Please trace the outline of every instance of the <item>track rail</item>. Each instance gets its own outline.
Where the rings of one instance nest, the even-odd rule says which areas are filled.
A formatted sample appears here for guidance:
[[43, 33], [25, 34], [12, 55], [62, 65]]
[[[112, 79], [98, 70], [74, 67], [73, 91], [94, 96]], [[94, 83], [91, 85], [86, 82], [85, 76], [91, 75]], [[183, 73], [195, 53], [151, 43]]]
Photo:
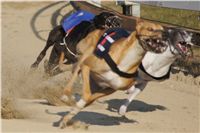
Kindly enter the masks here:
[[160, 24], [165, 27], [171, 28], [182, 29], [183, 29], [190, 32], [200, 34], [200, 30], [198, 29], [193, 29], [188, 27], [184, 27], [177, 25], [166, 23], [158, 21], [146, 19], [134, 17], [135, 16], [127, 16], [120, 13], [116, 11], [110, 9], [106, 7], [105, 6], [101, 8], [87, 2], [83, 1], [72, 1], [70, 2], [72, 6], [76, 9], [83, 9], [87, 11], [93, 12], [94, 14], [98, 14], [105, 11], [112, 12], [121, 17], [123, 22], [122, 27], [129, 30], [135, 30], [136, 22], [137, 19], [140, 19], [145, 21], [149, 21]]

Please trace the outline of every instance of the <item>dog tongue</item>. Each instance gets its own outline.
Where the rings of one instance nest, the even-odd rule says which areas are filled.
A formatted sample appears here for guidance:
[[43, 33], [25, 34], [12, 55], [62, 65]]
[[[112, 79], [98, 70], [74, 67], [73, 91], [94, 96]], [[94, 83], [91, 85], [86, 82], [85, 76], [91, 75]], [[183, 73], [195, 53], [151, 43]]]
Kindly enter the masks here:
[[178, 42], [178, 47], [183, 51], [185, 52], [187, 50], [185, 46], [183, 46], [179, 43]]

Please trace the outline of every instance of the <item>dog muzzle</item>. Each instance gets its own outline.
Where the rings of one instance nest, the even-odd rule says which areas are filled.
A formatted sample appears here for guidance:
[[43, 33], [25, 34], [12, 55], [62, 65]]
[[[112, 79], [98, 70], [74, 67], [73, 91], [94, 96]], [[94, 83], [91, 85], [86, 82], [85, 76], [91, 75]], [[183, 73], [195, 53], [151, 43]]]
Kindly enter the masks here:
[[144, 49], [146, 51], [150, 51], [156, 53], [163, 53], [165, 50], [166, 52], [166, 50], [168, 46], [167, 40], [163, 40], [163, 38], [160, 38], [150, 37], [148, 38], [143, 38], [139, 39], [140, 43]]
[[116, 16], [111, 16], [107, 18], [105, 22], [105, 26], [108, 28], [117, 28], [121, 27], [122, 23], [122, 21], [120, 17]]

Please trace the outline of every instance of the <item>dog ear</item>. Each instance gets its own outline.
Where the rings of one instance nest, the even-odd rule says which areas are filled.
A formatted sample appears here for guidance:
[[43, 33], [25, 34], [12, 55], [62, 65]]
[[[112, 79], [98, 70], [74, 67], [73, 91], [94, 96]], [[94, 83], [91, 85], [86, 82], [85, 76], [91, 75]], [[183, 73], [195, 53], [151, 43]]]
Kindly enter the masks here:
[[139, 33], [141, 29], [142, 25], [143, 27], [144, 20], [142, 20], [139, 18], [137, 18], [136, 21], [136, 32]]
[[143, 23], [145, 21], [141, 19], [139, 19], [141, 18], [136, 18], [136, 24]]

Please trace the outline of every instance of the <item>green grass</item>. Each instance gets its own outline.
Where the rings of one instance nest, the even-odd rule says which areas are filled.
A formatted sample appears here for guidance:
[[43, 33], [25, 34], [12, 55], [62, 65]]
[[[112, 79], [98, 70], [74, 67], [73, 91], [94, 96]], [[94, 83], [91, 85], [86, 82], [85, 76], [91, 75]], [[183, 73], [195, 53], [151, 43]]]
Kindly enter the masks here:
[[102, 3], [101, 4], [106, 7], [116, 11], [122, 13], [122, 7], [121, 6], [117, 6], [115, 1], [102, 1]]
[[[164, 22], [173, 24], [182, 26], [191, 28], [198, 29], [200, 30], [200, 20], [198, 20], [199, 15], [200, 17], [200, 12], [196, 11], [184, 10], [177, 9], [167, 8], [152, 6], [141, 4], [141, 18], [142, 18]], [[121, 6], [117, 6], [115, 2], [111, 1], [104, 1], [103, 3], [102, 1], [102, 5], [117, 11], [120, 12], [122, 12], [122, 10]]]
[[160, 22], [165, 22], [182, 26], [198, 29], [200, 29], [200, 20], [198, 20], [199, 15], [200, 17], [200, 12], [196, 11], [184, 10], [168, 8], [157, 7], [153, 6], [145, 5], [141, 5], [141, 17], [153, 20], [162, 21]]

